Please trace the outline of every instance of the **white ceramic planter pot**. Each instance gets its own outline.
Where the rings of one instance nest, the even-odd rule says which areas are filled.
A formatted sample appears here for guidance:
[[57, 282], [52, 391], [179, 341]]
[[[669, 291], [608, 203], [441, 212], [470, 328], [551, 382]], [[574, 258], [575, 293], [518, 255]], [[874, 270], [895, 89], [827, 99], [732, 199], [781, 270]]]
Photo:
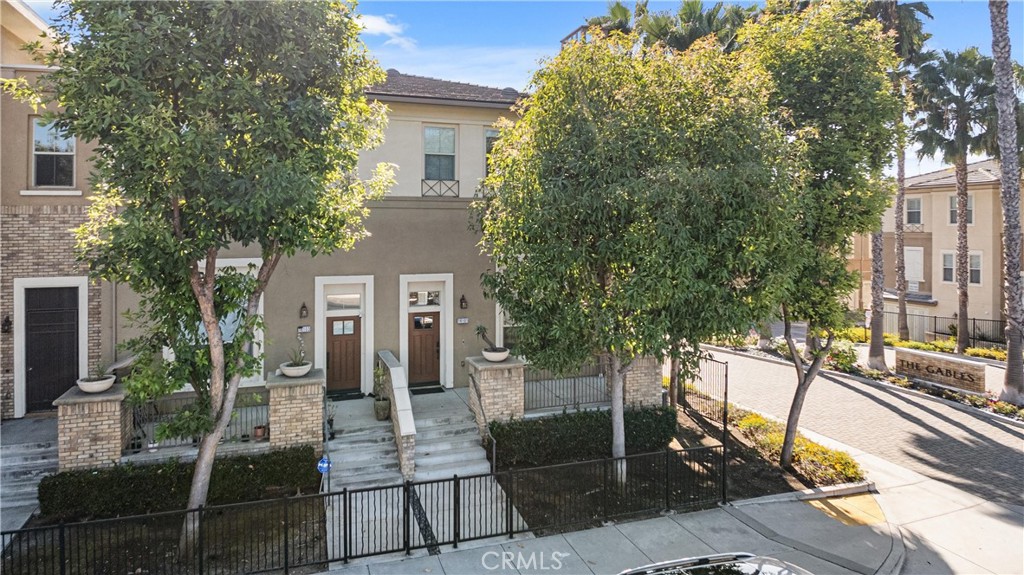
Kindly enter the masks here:
[[111, 388], [116, 378], [113, 374], [100, 379], [91, 379], [93, 378], [79, 379], [76, 382], [80, 390], [86, 393], [99, 393], [107, 390]]
[[312, 364], [310, 361], [297, 366], [292, 365], [290, 363], [282, 363], [279, 367], [283, 375], [287, 377], [301, 377], [307, 374], [311, 370]]
[[482, 350], [482, 355], [487, 361], [496, 363], [504, 361], [509, 355], [509, 350], [505, 348], [497, 348], [497, 351], [488, 350], [486, 349]]

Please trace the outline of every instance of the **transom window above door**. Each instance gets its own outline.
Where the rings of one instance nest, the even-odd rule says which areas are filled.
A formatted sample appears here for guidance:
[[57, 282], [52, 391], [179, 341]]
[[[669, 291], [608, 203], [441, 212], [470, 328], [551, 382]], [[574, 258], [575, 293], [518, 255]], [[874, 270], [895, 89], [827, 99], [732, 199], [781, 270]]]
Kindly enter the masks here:
[[417, 306], [440, 305], [440, 291], [413, 291], [409, 293], [409, 307]]
[[334, 294], [326, 296], [327, 311], [357, 311], [361, 309], [361, 295], [357, 293], [349, 294]]

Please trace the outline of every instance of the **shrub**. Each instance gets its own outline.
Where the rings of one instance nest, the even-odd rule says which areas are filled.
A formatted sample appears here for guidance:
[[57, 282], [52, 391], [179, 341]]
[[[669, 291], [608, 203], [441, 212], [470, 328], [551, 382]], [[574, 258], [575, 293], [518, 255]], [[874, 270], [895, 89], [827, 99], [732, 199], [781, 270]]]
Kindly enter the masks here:
[[1018, 411], [1018, 407], [1011, 403], [1004, 401], [994, 401], [991, 406], [993, 412], [1005, 416], [1012, 417], [1016, 415]]
[[825, 362], [826, 367], [833, 370], [850, 373], [854, 371], [858, 357], [856, 349], [852, 342], [843, 340], [834, 341]]
[[[502, 467], [533, 467], [610, 457], [612, 438], [611, 412], [606, 409], [565, 413], [557, 416], [527, 420], [523, 419], [489, 423], [489, 428], [497, 443], [497, 458]], [[672, 408], [648, 407], [624, 410], [626, 453], [645, 453], [664, 449], [676, 433], [676, 413]]]
[[884, 345], [889, 346], [895, 346], [896, 342], [899, 341], [898, 335], [889, 333], [883, 333], [883, 337]]
[[[829, 449], [798, 435], [794, 443], [793, 468], [801, 475], [816, 486], [862, 481], [864, 476], [857, 462], [845, 452]], [[757, 414], [749, 413], [737, 422], [737, 427], [753, 444], [755, 449], [767, 459], [777, 461], [781, 455], [785, 429], [781, 423], [770, 421]]]
[[835, 339], [840, 340], [856, 343], [868, 343], [870, 340], [870, 330], [865, 328], [857, 327], [849, 327], [835, 332]]
[[[120, 465], [105, 469], [67, 471], [44, 478], [39, 484], [39, 499], [42, 516], [48, 520], [73, 521], [143, 514], [184, 509], [187, 503], [194, 463], [175, 461], [149, 465]], [[320, 479], [312, 446], [272, 451], [264, 454], [218, 458], [213, 468], [208, 499], [210, 505], [236, 503], [318, 490]]]
[[[774, 337], [771, 341], [771, 346], [774, 351], [783, 357], [791, 360], [792, 358], [788, 344], [784, 337]], [[798, 344], [797, 346], [798, 352], [802, 352], [802, 347]]]
[[974, 357], [985, 358], [1000, 361], [1007, 361], [1007, 351], [995, 348], [968, 348], [964, 351], [966, 355]]
[[757, 344], [757, 335], [749, 332], [735, 332], [728, 334], [711, 338], [709, 343], [723, 347], [740, 348], [744, 348]]
[[940, 340], [936, 340], [931, 343], [932, 348], [936, 351], [947, 353], [955, 353], [956, 343], [955, 339], [949, 338], [951, 339]]
[[964, 399], [966, 403], [976, 408], [983, 408], [988, 406], [989, 402], [988, 398], [984, 396], [971, 394], [965, 394]]

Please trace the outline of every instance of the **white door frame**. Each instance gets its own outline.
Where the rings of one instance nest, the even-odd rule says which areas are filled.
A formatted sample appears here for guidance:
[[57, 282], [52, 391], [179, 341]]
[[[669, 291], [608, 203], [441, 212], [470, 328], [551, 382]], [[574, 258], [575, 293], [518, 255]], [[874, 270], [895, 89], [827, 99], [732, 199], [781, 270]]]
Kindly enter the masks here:
[[436, 274], [400, 274], [399, 279], [399, 358], [407, 378], [409, 373], [408, 316], [410, 311], [409, 302], [410, 283], [427, 282], [439, 282], [444, 283], [440, 300], [441, 335], [440, 372], [441, 384], [447, 388], [452, 388], [454, 384], [454, 369], [453, 288], [454, 282], [452, 273], [438, 273]]
[[315, 276], [314, 317], [315, 325], [313, 326], [314, 340], [314, 367], [321, 369], [326, 368], [326, 339], [325, 326], [326, 318], [325, 287], [337, 285], [363, 285], [362, 309], [358, 317], [362, 318], [360, 391], [365, 394], [373, 392], [374, 338], [374, 275], [353, 275], [351, 276]]
[[25, 290], [35, 288], [70, 287], [78, 287], [78, 349], [79, 377], [86, 377], [89, 371], [88, 342], [89, 327], [88, 320], [88, 276], [55, 276], [49, 277], [14, 278], [14, 417], [19, 418], [26, 415], [25, 326]]

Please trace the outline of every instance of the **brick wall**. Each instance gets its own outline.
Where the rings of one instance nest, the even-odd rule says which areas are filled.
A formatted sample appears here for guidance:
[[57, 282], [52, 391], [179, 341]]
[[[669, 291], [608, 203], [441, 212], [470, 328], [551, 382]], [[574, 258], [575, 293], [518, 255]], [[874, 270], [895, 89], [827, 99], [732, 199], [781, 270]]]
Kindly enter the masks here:
[[[86, 266], [75, 261], [73, 229], [85, 221], [87, 206], [55, 205], [51, 206], [0, 206], [0, 309], [0, 319], [9, 316], [14, 321], [13, 284], [15, 278], [21, 278], [86, 275]], [[14, 381], [13, 334], [0, 334], [0, 417], [6, 419], [14, 416]], [[100, 310], [101, 300], [98, 282], [90, 282], [88, 298], [88, 358], [90, 366], [99, 363], [100, 357], [101, 319]]]
[[273, 375], [268, 378], [266, 386], [269, 394], [269, 435], [271, 448], [280, 448], [305, 445], [312, 445], [319, 456], [323, 443], [323, 421], [324, 373], [322, 369], [311, 370], [307, 376], [300, 378], [289, 378], [282, 376]]
[[95, 394], [82, 393], [76, 386], [63, 395], [54, 403], [58, 406], [58, 459], [60, 471], [110, 466], [121, 459], [124, 438], [123, 415], [122, 405], [125, 395], [120, 385], [115, 385], [110, 390]]
[[662, 364], [654, 357], [643, 357], [633, 360], [631, 369], [626, 374], [624, 386], [624, 406], [660, 406], [662, 401]]
[[479, 398], [482, 410], [490, 421], [522, 418], [524, 414], [524, 373], [525, 362], [513, 357], [499, 363], [491, 363], [480, 357], [468, 357], [466, 361], [470, 374], [476, 380], [480, 393]]

